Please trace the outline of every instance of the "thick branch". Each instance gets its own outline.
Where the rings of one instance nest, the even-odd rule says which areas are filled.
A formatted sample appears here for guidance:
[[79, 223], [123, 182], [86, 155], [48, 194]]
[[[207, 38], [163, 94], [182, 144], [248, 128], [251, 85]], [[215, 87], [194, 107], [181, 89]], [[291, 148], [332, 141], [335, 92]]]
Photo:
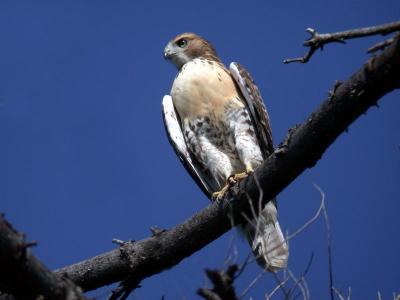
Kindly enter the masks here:
[[154, 236], [137, 242], [127, 242], [120, 248], [55, 271], [59, 274], [67, 274], [77, 284], [85, 290], [90, 290], [125, 279], [129, 276], [129, 280], [135, 284], [146, 278], [171, 267], [217, 238], [230, 229], [231, 225], [228, 215], [229, 212], [238, 220], [243, 212], [250, 214], [249, 198], [253, 201], [252, 206], [258, 208], [259, 185], [262, 187], [264, 203], [278, 194], [306, 169], [315, 165], [325, 151], [346, 128], [370, 107], [376, 104], [381, 97], [393, 90], [400, 87], [400, 42], [398, 38], [378, 56], [369, 60], [361, 69], [345, 82], [336, 84], [335, 88], [317, 110], [309, 116], [305, 122], [291, 131], [286, 139], [252, 176], [240, 183], [240, 187], [234, 187], [235, 201], [224, 200], [218, 203], [213, 203], [183, 223], [170, 230], [157, 232]]
[[1, 268], [0, 275], [0, 297], [3, 299], [12, 299], [13, 297], [2, 294], [1, 292], [11, 294], [17, 299], [38, 299], [41, 294], [46, 300], [55, 299], [59, 300], [66, 299], [70, 300], [81, 299], [86, 299], [81, 293], [80, 289], [73, 284], [66, 276], [57, 276], [46, 268], [43, 264], [30, 253], [29, 249], [30, 244], [25, 242], [24, 235], [14, 230], [10, 224], [0, 214], [0, 264]]
[[322, 34], [318, 33], [315, 29], [307, 28], [306, 31], [311, 34], [311, 37], [307, 40], [303, 42], [303, 46], [309, 47], [309, 50], [303, 57], [286, 59], [285, 58], [284, 63], [289, 63], [296, 62], [307, 63], [316, 50], [320, 49], [322, 50], [324, 45], [330, 43], [334, 42], [345, 43], [345, 40], [350, 39], [374, 35], [380, 34], [383, 35], [391, 33], [396, 31], [400, 31], [400, 21], [376, 26], [368, 27], [350, 30], [339, 32]]

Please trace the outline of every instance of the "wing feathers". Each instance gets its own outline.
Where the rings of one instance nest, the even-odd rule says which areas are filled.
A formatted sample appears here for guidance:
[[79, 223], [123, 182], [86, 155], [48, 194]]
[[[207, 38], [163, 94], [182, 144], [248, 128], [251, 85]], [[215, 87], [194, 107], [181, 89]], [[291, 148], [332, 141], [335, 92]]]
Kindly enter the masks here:
[[262, 150], [264, 158], [268, 157], [273, 151], [273, 145], [271, 128], [268, 114], [260, 93], [251, 76], [247, 70], [238, 63], [232, 62], [229, 68], [232, 76], [239, 88], [243, 96], [250, 113], [259, 138], [260, 146]]
[[213, 192], [211, 183], [206, 181], [209, 177], [201, 171], [201, 168], [198, 163], [195, 159], [193, 159], [187, 146], [183, 135], [179, 119], [174, 107], [171, 95], [165, 95], [162, 102], [162, 112], [163, 116], [164, 124], [169, 141], [180, 160], [189, 173], [208, 198], [210, 198]]

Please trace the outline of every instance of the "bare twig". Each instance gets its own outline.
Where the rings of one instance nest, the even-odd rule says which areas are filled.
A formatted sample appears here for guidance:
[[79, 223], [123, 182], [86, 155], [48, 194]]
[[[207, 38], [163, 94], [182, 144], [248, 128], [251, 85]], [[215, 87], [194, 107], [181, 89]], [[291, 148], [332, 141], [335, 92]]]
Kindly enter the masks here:
[[250, 290], [266, 273], [266, 272], [265, 268], [263, 271], [259, 273], [245, 289], [240, 295], [239, 298], [242, 299]]
[[114, 238], [113, 240], [112, 238], [112, 243], [113, 243], [117, 245], [122, 246], [127, 242], [119, 239]]
[[243, 272], [249, 263], [251, 262], [250, 259], [252, 257], [252, 253], [249, 253], [246, 257], [245, 261], [242, 264], [239, 268], [237, 273], [235, 275], [235, 279], [237, 279]]
[[313, 261], [314, 255], [313, 251], [310, 256], [309, 260], [305, 269], [303, 272], [302, 277], [305, 277], [310, 269]]
[[272, 275], [278, 284], [281, 288], [280, 289], [283, 295], [284, 295], [284, 299], [288, 299], [289, 295], [289, 291], [286, 290], [285, 285], [291, 277], [285, 275], [287, 275], [287, 268], [285, 268], [284, 270], [284, 274], [285, 276], [282, 281], [276, 273], [272, 273]]
[[[339, 300], [346, 300], [342, 293], [336, 288], [334, 287], [332, 287], [332, 289], [335, 293], [338, 296]], [[350, 300], [351, 298], [351, 287], [348, 288], [348, 293], [347, 300]]]
[[320, 205], [314, 216], [305, 223], [298, 229], [287, 237], [287, 240], [291, 240], [297, 236], [301, 233], [308, 227], [316, 221], [320, 215], [323, 210], [324, 206], [324, 198], [322, 198], [320, 204]]
[[291, 289], [290, 289], [288, 294], [287, 299], [290, 299], [290, 295], [293, 294], [297, 287], [299, 287], [300, 290], [304, 300], [309, 300], [308, 294], [309, 296], [309, 291], [303, 286], [302, 282], [305, 280], [304, 277], [296, 278], [296, 277], [291, 270], [288, 269], [288, 273], [290, 277], [294, 282], [295, 283]]
[[382, 300], [380, 291], [378, 291], [377, 296], [378, 296], [378, 300]]
[[[325, 208], [325, 198], [321, 196], [321, 200], [320, 205], [315, 214], [299, 228], [291, 234], [286, 236], [286, 239], [285, 239], [287, 243], [299, 235], [316, 221], [324, 210]], [[310, 259], [309, 264], [306, 269], [306, 272], [308, 272], [308, 269], [311, 265], [313, 254], [312, 254]], [[258, 257], [256, 256], [252, 258], [250, 258], [249, 263], [251, 263], [255, 261]], [[273, 247], [270, 251], [273, 251], [282, 245], [280, 244], [276, 245], [278, 246]], [[245, 216], [244, 215], [245, 220], [249, 223], [253, 222], [251, 220]]]
[[[227, 252], [223, 261], [223, 267], [233, 264], [237, 264], [236, 263], [238, 256], [238, 251], [235, 242], [236, 236], [235, 234], [231, 232], [230, 240], [229, 243], [228, 247]], [[232, 223], [232, 227], [234, 227], [234, 223]]]
[[303, 284], [306, 294], [307, 299], [311, 299], [310, 296], [310, 292], [306, 278], [303, 276], [302, 275], [302, 280]]
[[[327, 232], [327, 242], [328, 258], [329, 278], [329, 286], [331, 298], [331, 300], [334, 300], [333, 285], [333, 268], [332, 257], [331, 236], [331, 232], [330, 225], [327, 212], [326, 209], [325, 204], [323, 204], [322, 209], [324, 217], [325, 224]], [[325, 195], [321, 188], [318, 185], [314, 184], [314, 186], [320, 193], [323, 200], [321, 201], [324, 203]]]
[[372, 53], [381, 50], [385, 49], [387, 47], [394, 41], [395, 37], [392, 37], [382, 42], [380, 42], [367, 49], [367, 53]]
[[[307, 299], [310, 299], [310, 293], [306, 279], [306, 276], [311, 267], [313, 261], [314, 253], [311, 253], [311, 255], [305, 269], [301, 275], [300, 276], [299, 280], [301, 280], [304, 286], [304, 288], [305, 294]], [[288, 271], [290, 271], [289, 269]]]
[[[283, 291], [285, 298], [289, 300], [296, 290], [297, 286], [300, 290], [300, 294], [303, 295], [303, 299], [310, 299], [310, 294], [308, 286], [305, 277], [310, 269], [313, 260], [314, 254], [312, 253], [303, 272], [298, 279], [291, 270], [285, 269], [289, 276], [289, 277], [282, 281], [274, 274], [278, 282], [278, 285], [270, 295], [266, 294], [265, 296], [268, 300], [279, 288]], [[310, 219], [303, 225], [291, 235], [286, 238], [287, 242], [297, 236], [302, 232], [309, 226], [315, 222], [323, 212], [326, 225], [328, 230], [329, 235], [328, 241], [330, 241], [330, 229], [325, 206], [325, 196], [322, 190], [318, 186], [314, 184], [315, 188], [318, 190], [321, 195], [321, 202], [319, 207], [314, 216]], [[262, 272], [254, 279], [240, 296], [239, 298], [243, 298], [247, 293], [255, 284], [259, 279], [261, 279], [265, 272]], [[290, 279], [294, 280], [294, 284], [288, 292], [284, 291], [284, 286], [286, 282]], [[251, 260], [246, 259], [246, 265], [247, 261], [251, 262]], [[253, 258], [252, 261], [253, 261], [257, 258]], [[331, 266], [329, 270], [332, 270]], [[296, 299], [296, 296], [292, 297]], [[330, 274], [330, 279], [332, 276]]]
[[[397, 38], [390, 46], [373, 58], [350, 78], [342, 83], [321, 105], [317, 110], [310, 115], [304, 123], [292, 131], [290, 140], [276, 152], [272, 153], [254, 173], [262, 186], [264, 195], [263, 206], [278, 194], [305, 170], [314, 166], [326, 150], [346, 128], [368, 109], [376, 104], [378, 100], [386, 94], [400, 87], [400, 42]], [[124, 280], [127, 276], [131, 275], [135, 277], [136, 282], [170, 268], [220, 236], [231, 228], [231, 219], [230, 214], [234, 216], [235, 222], [241, 222], [241, 212], [250, 215], [250, 208], [245, 192], [249, 195], [251, 199], [258, 200], [259, 191], [253, 175], [240, 182], [233, 201], [226, 199], [213, 203], [181, 224], [156, 236], [124, 245], [127, 255], [121, 256], [119, 248], [111, 251], [56, 271], [59, 274], [68, 274], [73, 281], [85, 290], [89, 290], [118, 281]], [[254, 208], [259, 203], [254, 202]]]
[[[288, 274], [289, 274], [289, 278], [286, 278], [283, 282], [287, 282], [290, 277], [295, 281], [294, 285], [288, 292], [284, 291], [285, 299], [290, 299], [291, 293], [292, 295], [295, 290], [298, 285], [302, 293], [304, 299], [310, 299], [310, 295], [307, 283], [305, 277], [310, 269], [314, 257], [314, 253], [312, 253], [309, 259], [305, 269], [298, 280], [294, 275], [289, 269], [285, 269]], [[294, 238], [304, 231], [308, 227], [316, 221], [321, 214], [325, 209], [325, 199], [324, 195], [321, 195], [321, 200], [320, 205], [313, 217], [305, 223], [297, 230], [292, 234], [286, 237], [287, 242]], [[284, 284], [281, 282], [277, 285], [283, 288]]]
[[376, 26], [362, 28], [349, 30], [340, 32], [320, 34], [316, 30], [311, 28], [307, 28], [306, 30], [311, 36], [309, 39], [303, 42], [303, 46], [309, 47], [309, 51], [302, 57], [296, 58], [285, 59], [284, 62], [286, 64], [294, 62], [307, 63], [313, 54], [319, 49], [323, 49], [324, 45], [334, 42], [339, 43], [345, 43], [345, 40], [350, 39], [380, 34], [385, 35], [400, 30], [400, 21], [396, 21], [398, 22], [394, 22]]
[[6, 293], [13, 295], [16, 299], [55, 299], [59, 300], [66, 299], [71, 300], [82, 299], [86, 299], [82, 294], [80, 288], [76, 286], [65, 276], [60, 277], [50, 271], [35, 257], [31, 253], [29, 247], [37, 243], [26, 243], [24, 234], [17, 231], [7, 222], [2, 214], [0, 214], [0, 264], [1, 268], [0, 277], [0, 291]]
[[266, 300], [270, 300], [273, 296], [279, 289], [283, 288], [284, 285], [288, 282], [289, 278], [286, 278], [286, 279], [278, 284], [268, 295], [268, 292], [265, 296]]
[[340, 300], [346, 300], [340, 292], [339, 290], [334, 287], [332, 287], [332, 291], [338, 296]]

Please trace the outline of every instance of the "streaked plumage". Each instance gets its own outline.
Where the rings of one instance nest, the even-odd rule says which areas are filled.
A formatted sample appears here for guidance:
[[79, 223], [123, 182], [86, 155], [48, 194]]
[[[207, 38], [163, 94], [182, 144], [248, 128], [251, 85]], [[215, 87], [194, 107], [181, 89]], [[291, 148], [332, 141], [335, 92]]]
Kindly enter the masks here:
[[[238, 173], [251, 172], [273, 151], [272, 139], [268, 116], [260, 94], [249, 73], [237, 63], [231, 63], [229, 71], [224, 67], [211, 44], [202, 38], [192, 33], [183, 33], [169, 42], [165, 49], [165, 57], [171, 60], [179, 70], [172, 87], [170, 96], [165, 96], [163, 102], [164, 120], [169, 138], [176, 152], [187, 169], [208, 197], [222, 189], [227, 184], [228, 178]], [[273, 271], [285, 266], [288, 258], [288, 249], [278, 222], [275, 201], [270, 201], [253, 224], [247, 224], [244, 229], [254, 252], [262, 266]]]

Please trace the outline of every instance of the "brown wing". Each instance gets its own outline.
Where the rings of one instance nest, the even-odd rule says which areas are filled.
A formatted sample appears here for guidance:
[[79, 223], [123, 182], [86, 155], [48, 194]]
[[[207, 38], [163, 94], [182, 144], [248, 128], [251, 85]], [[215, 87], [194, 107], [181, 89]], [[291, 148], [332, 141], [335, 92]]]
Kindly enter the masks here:
[[272, 134], [269, 117], [268, 113], [260, 93], [251, 76], [247, 70], [238, 63], [232, 62], [229, 68], [231, 74], [242, 94], [248, 108], [257, 132], [259, 142], [264, 158], [268, 157], [274, 150], [273, 145]]

